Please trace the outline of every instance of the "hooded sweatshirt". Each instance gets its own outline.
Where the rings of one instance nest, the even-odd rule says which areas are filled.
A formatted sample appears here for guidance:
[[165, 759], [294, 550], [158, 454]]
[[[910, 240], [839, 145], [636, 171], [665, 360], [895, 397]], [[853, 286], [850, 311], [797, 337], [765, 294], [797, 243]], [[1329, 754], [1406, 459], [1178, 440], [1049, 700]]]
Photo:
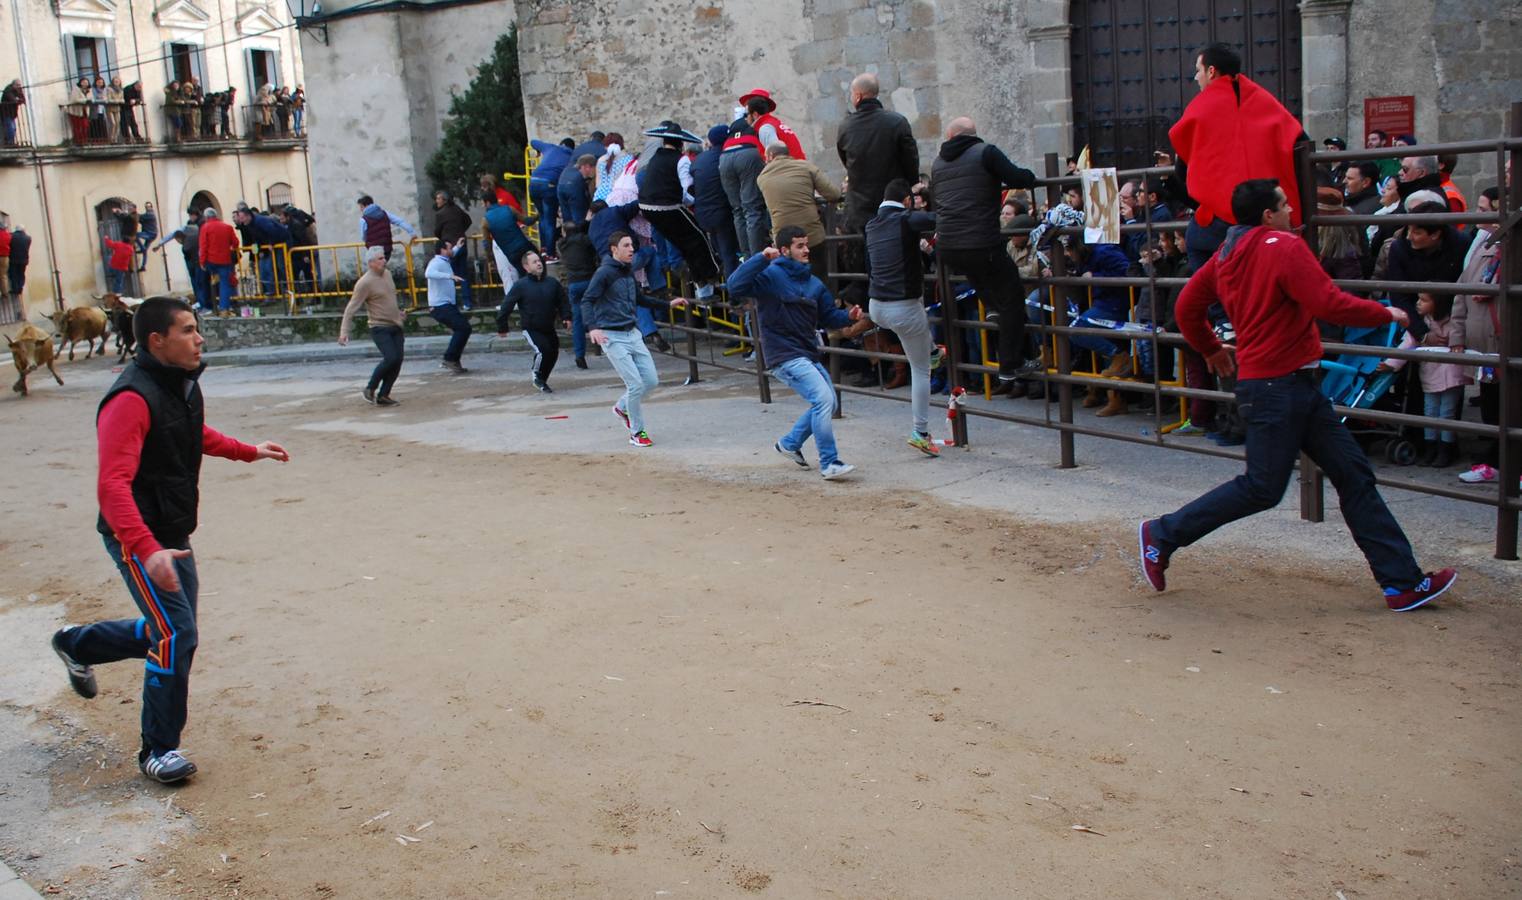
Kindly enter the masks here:
[[1223, 347], [1209, 324], [1207, 309], [1214, 303], [1221, 302], [1235, 329], [1238, 378], [1263, 379], [1282, 376], [1319, 362], [1323, 350], [1315, 319], [1323, 319], [1337, 324], [1371, 327], [1393, 321], [1390, 309], [1374, 301], [1360, 298], [1337, 289], [1307, 245], [1295, 235], [1266, 227], [1232, 226], [1220, 250], [1187, 282], [1176, 303], [1175, 315], [1181, 331], [1190, 345], [1207, 358]]
[[943, 250], [979, 250], [998, 247], [1005, 242], [1000, 230], [1001, 187], [1033, 189], [1037, 180], [1032, 172], [1014, 165], [1000, 149], [971, 134], [962, 134], [943, 143], [931, 171], [937, 206], [937, 248]]
[[519, 308], [521, 326], [524, 330], [554, 332], [558, 321], [569, 320], [571, 316], [571, 309], [565, 287], [559, 280], [542, 274], [528, 275], [517, 280], [509, 291], [499, 311], [497, 318], [497, 333], [507, 333], [509, 325], [509, 318], [514, 308]]
[[755, 297], [765, 363], [772, 368], [802, 356], [817, 364], [820, 359], [818, 329], [823, 328], [845, 328], [851, 321], [847, 311], [837, 308], [829, 291], [819, 279], [813, 276], [809, 265], [784, 257], [769, 260], [760, 252], [740, 265], [728, 280], [727, 286], [731, 296]]

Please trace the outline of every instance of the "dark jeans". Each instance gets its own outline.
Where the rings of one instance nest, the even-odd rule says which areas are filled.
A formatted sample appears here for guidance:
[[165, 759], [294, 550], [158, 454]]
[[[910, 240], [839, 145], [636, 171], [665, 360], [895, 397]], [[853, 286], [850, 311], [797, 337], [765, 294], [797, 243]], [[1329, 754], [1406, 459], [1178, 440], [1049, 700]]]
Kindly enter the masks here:
[[456, 305], [452, 304], [430, 307], [429, 314], [438, 322], [452, 330], [452, 337], [443, 356], [445, 362], [459, 362], [472, 331], [470, 321], [461, 313]]
[[734, 230], [733, 222], [726, 219], [705, 231], [722, 270], [723, 277], [727, 279], [737, 269], [740, 262], [738, 242]]
[[568, 296], [572, 311], [572, 330], [573, 354], [575, 358], [580, 359], [585, 358], [586, 348], [586, 337], [582, 319], [580, 302], [591, 280], [571, 282], [567, 287]]
[[314, 269], [315, 253], [307, 247], [293, 247], [290, 252], [292, 279], [297, 285], [308, 281], [315, 287]]
[[449, 258], [453, 273], [464, 280], [456, 284], [457, 298], [463, 309], [469, 309], [473, 307], [472, 274], [468, 248], [463, 247]]
[[564, 181], [558, 184], [556, 190], [556, 195], [559, 212], [565, 221], [581, 223], [585, 221], [589, 209], [590, 203], [587, 193], [584, 179], [578, 179], [568, 186]]
[[374, 369], [367, 385], [368, 389], [374, 390], [379, 388], [378, 396], [388, 396], [401, 370], [404, 356], [404, 334], [402, 328], [384, 325], [371, 327], [371, 337], [382, 355], [382, 360]]
[[530, 179], [530, 198], [539, 217], [538, 226], [541, 248], [545, 254], [555, 255], [556, 221], [559, 209], [557, 185], [545, 179], [534, 177]]
[[1424, 577], [1407, 539], [1376, 488], [1373, 471], [1365, 455], [1320, 390], [1314, 372], [1302, 371], [1276, 378], [1239, 380], [1235, 389], [1239, 410], [1246, 425], [1246, 472], [1154, 523], [1152, 535], [1166, 554], [1193, 543], [1227, 523], [1275, 507], [1282, 497], [1302, 449], [1326, 474], [1338, 493], [1341, 511], [1377, 582], [1384, 588], [1410, 589]]
[[148, 250], [152, 243], [157, 237], [157, 232], [141, 231], [136, 237], [135, 242], [135, 253], [140, 256], [139, 265], [139, 271], [146, 267], [147, 256]]
[[9, 290], [12, 295], [19, 296], [24, 288], [25, 280], [26, 264], [11, 263], [8, 268], [8, 272]]
[[97, 665], [131, 658], [146, 660], [141, 727], [143, 748], [155, 754], [180, 748], [181, 731], [186, 723], [189, 674], [198, 639], [196, 616], [198, 577], [193, 556], [174, 561], [181, 590], [168, 592], [149, 581], [140, 559], [123, 559], [121, 545], [111, 536], [103, 536], [106, 550], [118, 569], [142, 617], [96, 623], [68, 631], [63, 642], [65, 651], [82, 665]]
[[193, 293], [197, 307], [203, 310], [211, 310], [209, 275], [207, 271], [200, 266], [198, 261], [195, 257], [187, 255], [183, 257], [190, 279]]
[[998, 355], [1001, 378], [1015, 378], [1014, 373], [1024, 360], [1026, 351], [1025, 330], [1026, 318], [1025, 295], [1017, 267], [1002, 244], [985, 249], [969, 250], [938, 249], [939, 263], [950, 266], [954, 274], [963, 276], [972, 284], [988, 309], [997, 311], [999, 319]]

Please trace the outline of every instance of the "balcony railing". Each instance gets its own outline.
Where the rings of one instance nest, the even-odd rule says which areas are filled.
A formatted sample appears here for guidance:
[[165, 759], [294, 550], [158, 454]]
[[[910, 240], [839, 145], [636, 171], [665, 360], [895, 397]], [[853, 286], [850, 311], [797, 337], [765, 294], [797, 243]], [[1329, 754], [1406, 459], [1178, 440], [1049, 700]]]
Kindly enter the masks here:
[[292, 141], [305, 139], [303, 116], [286, 104], [254, 104], [244, 107], [245, 120], [247, 124], [245, 133], [252, 141]]
[[32, 148], [33, 142], [24, 106], [19, 108], [13, 113], [8, 111], [0, 112], [0, 152]]
[[90, 100], [89, 102], [64, 104], [59, 107], [66, 119], [70, 145], [77, 147], [104, 147], [142, 145], [148, 143], [142, 105]]
[[220, 103], [166, 103], [162, 107], [165, 118], [165, 142], [173, 144], [213, 143], [232, 141], [238, 138], [236, 130], [236, 117], [231, 106]]

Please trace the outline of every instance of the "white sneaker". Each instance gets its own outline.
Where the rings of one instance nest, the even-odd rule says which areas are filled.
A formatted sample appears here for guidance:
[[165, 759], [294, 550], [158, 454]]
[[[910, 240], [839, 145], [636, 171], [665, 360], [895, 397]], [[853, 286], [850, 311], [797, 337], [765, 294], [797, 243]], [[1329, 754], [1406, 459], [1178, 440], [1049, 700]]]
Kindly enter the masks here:
[[837, 461], [824, 468], [821, 472], [822, 477], [826, 480], [834, 480], [842, 478], [848, 475], [854, 471], [856, 467], [852, 465], [837, 460]]
[[794, 450], [790, 451], [782, 447], [779, 442], [774, 442], [774, 448], [777, 452], [795, 463], [802, 468], [812, 468], [800, 450]]
[[1496, 481], [1499, 476], [1497, 469], [1486, 464], [1479, 464], [1472, 467], [1469, 471], [1459, 474], [1458, 478], [1463, 482], [1472, 484], [1479, 483], [1490, 483]]

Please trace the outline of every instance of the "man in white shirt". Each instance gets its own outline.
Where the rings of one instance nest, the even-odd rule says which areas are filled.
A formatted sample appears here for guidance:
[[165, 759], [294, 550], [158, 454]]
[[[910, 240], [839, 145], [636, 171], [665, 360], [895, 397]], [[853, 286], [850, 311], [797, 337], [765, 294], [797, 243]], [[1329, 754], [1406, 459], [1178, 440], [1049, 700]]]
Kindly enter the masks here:
[[452, 253], [463, 244], [464, 238], [456, 244], [440, 243], [425, 270], [428, 288], [429, 314], [438, 322], [452, 331], [452, 336], [443, 356], [442, 367], [457, 375], [464, 374], [468, 371], [460, 362], [465, 346], [472, 332], [470, 322], [456, 305], [455, 284], [464, 280], [455, 274], [450, 261]]

